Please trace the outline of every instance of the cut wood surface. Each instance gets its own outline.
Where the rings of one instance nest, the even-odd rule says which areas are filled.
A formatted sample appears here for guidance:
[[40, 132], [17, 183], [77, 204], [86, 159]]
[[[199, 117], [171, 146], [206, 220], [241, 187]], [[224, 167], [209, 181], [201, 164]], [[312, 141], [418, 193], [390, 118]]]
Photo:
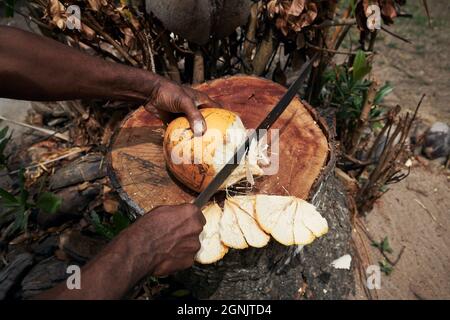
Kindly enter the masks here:
[[[125, 202], [138, 214], [142, 214], [159, 205], [178, 204], [192, 201], [196, 195], [176, 180], [167, 170], [162, 150], [164, 127], [161, 121], [154, 115], [140, 108], [128, 116], [113, 137], [109, 157], [109, 174], [113, 184]], [[326, 128], [311, 107], [307, 106], [296, 97], [271, 129], [280, 129], [279, 158], [279, 169], [277, 174], [265, 176], [257, 180], [252, 192], [254, 194], [260, 193], [296, 196], [303, 199], [307, 199], [314, 184], [318, 179], [327, 161], [329, 150]], [[247, 129], [256, 128], [285, 92], [286, 88], [265, 79], [249, 76], [234, 76], [219, 79], [198, 85], [197, 89], [206, 93], [226, 108], [235, 112], [240, 116]]]

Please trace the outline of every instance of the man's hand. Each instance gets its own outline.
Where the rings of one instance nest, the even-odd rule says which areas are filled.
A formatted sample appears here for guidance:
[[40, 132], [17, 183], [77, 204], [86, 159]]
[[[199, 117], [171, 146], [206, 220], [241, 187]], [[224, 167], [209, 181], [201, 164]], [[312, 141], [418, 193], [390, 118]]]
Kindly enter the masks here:
[[192, 204], [173, 206], [161, 206], [151, 211], [139, 219], [121, 233], [105, 248], [81, 270], [81, 290], [69, 290], [64, 282], [34, 298], [40, 299], [120, 299], [140, 280], [148, 275], [163, 276], [188, 268], [193, 264], [195, 255], [200, 248], [199, 236], [206, 221], [200, 210]]
[[198, 109], [199, 106], [210, 107], [221, 107], [217, 102], [213, 101], [210, 97], [203, 93], [186, 86], [181, 86], [171, 81], [161, 78], [161, 80], [155, 83], [152, 89], [149, 102], [146, 107], [149, 110], [151, 106], [155, 107], [159, 112], [163, 121], [168, 122], [172, 119], [170, 114], [175, 113], [184, 113], [189, 120], [190, 126], [196, 136], [202, 135], [206, 129], [206, 124], [203, 117]]
[[130, 237], [136, 243], [136, 247], [140, 250], [137, 254], [146, 257], [145, 262], [146, 273], [150, 273], [156, 276], [161, 276], [170, 274], [190, 267], [194, 262], [195, 254], [199, 251], [200, 247], [199, 235], [201, 232], [206, 221], [201, 211], [194, 205], [188, 204], [173, 206], [161, 206], [151, 211], [136, 221], [127, 231]]

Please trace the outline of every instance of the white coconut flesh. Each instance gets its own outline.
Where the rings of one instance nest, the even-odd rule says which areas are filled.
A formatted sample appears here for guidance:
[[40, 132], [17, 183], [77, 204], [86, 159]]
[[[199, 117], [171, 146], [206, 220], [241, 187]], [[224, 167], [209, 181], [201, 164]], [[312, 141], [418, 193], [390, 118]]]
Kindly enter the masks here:
[[313, 205], [301, 199], [291, 196], [257, 195], [255, 196], [240, 196], [230, 197], [225, 200], [223, 210], [215, 203], [207, 207], [203, 210], [206, 220], [206, 224], [200, 236], [201, 248], [196, 257], [196, 261], [203, 263], [213, 263], [223, 258], [229, 248], [244, 249], [250, 246], [260, 248], [268, 244], [271, 235], [275, 240], [284, 245], [309, 245], [317, 238], [328, 232], [328, 225], [326, 219], [322, 217]]
[[226, 201], [224, 205], [224, 209], [222, 217], [220, 223], [220, 231], [221, 241], [227, 246], [236, 249], [244, 249], [248, 247], [248, 243], [247, 243], [243, 234], [240, 228], [236, 217], [234, 213], [234, 210], [230, 207], [230, 203]]
[[254, 199], [247, 197], [235, 197], [227, 200], [228, 206], [233, 212], [235, 216], [242, 233], [245, 239], [249, 246], [254, 247], [260, 248], [266, 246], [270, 239], [270, 236], [265, 233], [261, 228], [256, 221], [254, 217]]
[[213, 263], [223, 258], [224, 255], [228, 252], [228, 248], [221, 242], [220, 235], [220, 221], [222, 214], [222, 210], [215, 202], [204, 209], [203, 211], [206, 221], [206, 223], [199, 237], [201, 245], [200, 249], [195, 256], [195, 260], [200, 263], [204, 264], [208, 264]]
[[[213, 167], [217, 174], [234, 155], [242, 144], [244, 143], [247, 136], [247, 132], [240, 118], [236, 116], [236, 119], [227, 130], [225, 140], [222, 147], [217, 144], [212, 148], [214, 149], [211, 161]], [[258, 164], [258, 158], [263, 156], [259, 155], [259, 150], [258, 145], [254, 139], [250, 145], [248, 153], [240, 162], [239, 166], [236, 168], [222, 185], [221, 190], [231, 186], [244, 179], [254, 185], [253, 175], [260, 176], [264, 174], [264, 172]]]

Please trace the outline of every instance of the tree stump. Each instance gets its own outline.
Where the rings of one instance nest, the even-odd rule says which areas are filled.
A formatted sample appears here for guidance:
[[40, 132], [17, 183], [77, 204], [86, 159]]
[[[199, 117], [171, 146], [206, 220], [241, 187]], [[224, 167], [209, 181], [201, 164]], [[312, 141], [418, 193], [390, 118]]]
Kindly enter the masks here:
[[[175, 276], [176, 280], [182, 282], [196, 297], [220, 299], [255, 299], [344, 298], [353, 286], [352, 272], [348, 270], [336, 270], [331, 267], [331, 261], [351, 252], [349, 241], [351, 230], [344, 189], [334, 176], [334, 143], [326, 122], [308, 105], [296, 97], [271, 129], [279, 129], [279, 173], [258, 179], [251, 193], [256, 194], [260, 193], [296, 196], [308, 200], [317, 206], [319, 211], [328, 220], [329, 232], [306, 247], [296, 246], [285, 247], [273, 240], [264, 248], [251, 248], [243, 250], [232, 250], [220, 261], [211, 265], [198, 265]], [[113, 137], [108, 158], [108, 169], [111, 182], [121, 197], [135, 215], [140, 215], [159, 205], [178, 204], [192, 201], [197, 195], [179, 183], [166, 169], [162, 148], [164, 128], [158, 117], [140, 108], [130, 114], [124, 121]], [[285, 92], [286, 88], [265, 79], [251, 76], [232, 76], [201, 84], [196, 87], [239, 115], [247, 128], [255, 128]]]

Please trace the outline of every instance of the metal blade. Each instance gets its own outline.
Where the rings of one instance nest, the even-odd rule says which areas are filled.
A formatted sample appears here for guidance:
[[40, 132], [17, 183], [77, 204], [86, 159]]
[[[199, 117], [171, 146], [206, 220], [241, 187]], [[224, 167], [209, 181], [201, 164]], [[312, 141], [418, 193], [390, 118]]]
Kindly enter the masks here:
[[[218, 190], [239, 164], [242, 158], [246, 153], [252, 140], [256, 138], [258, 142], [260, 140], [271, 126], [280, 116], [290, 103], [297, 93], [303, 83], [307, 79], [308, 72], [316, 58], [319, 56], [317, 52], [310, 60], [303, 64], [299, 72], [299, 76], [283, 96], [272, 110], [260, 124], [252, 134], [248, 136], [243, 144], [238, 149], [234, 155], [225, 165], [202, 192], [196, 198], [193, 203], [200, 208], [202, 208]], [[259, 134], [263, 128], [263, 135]]]

